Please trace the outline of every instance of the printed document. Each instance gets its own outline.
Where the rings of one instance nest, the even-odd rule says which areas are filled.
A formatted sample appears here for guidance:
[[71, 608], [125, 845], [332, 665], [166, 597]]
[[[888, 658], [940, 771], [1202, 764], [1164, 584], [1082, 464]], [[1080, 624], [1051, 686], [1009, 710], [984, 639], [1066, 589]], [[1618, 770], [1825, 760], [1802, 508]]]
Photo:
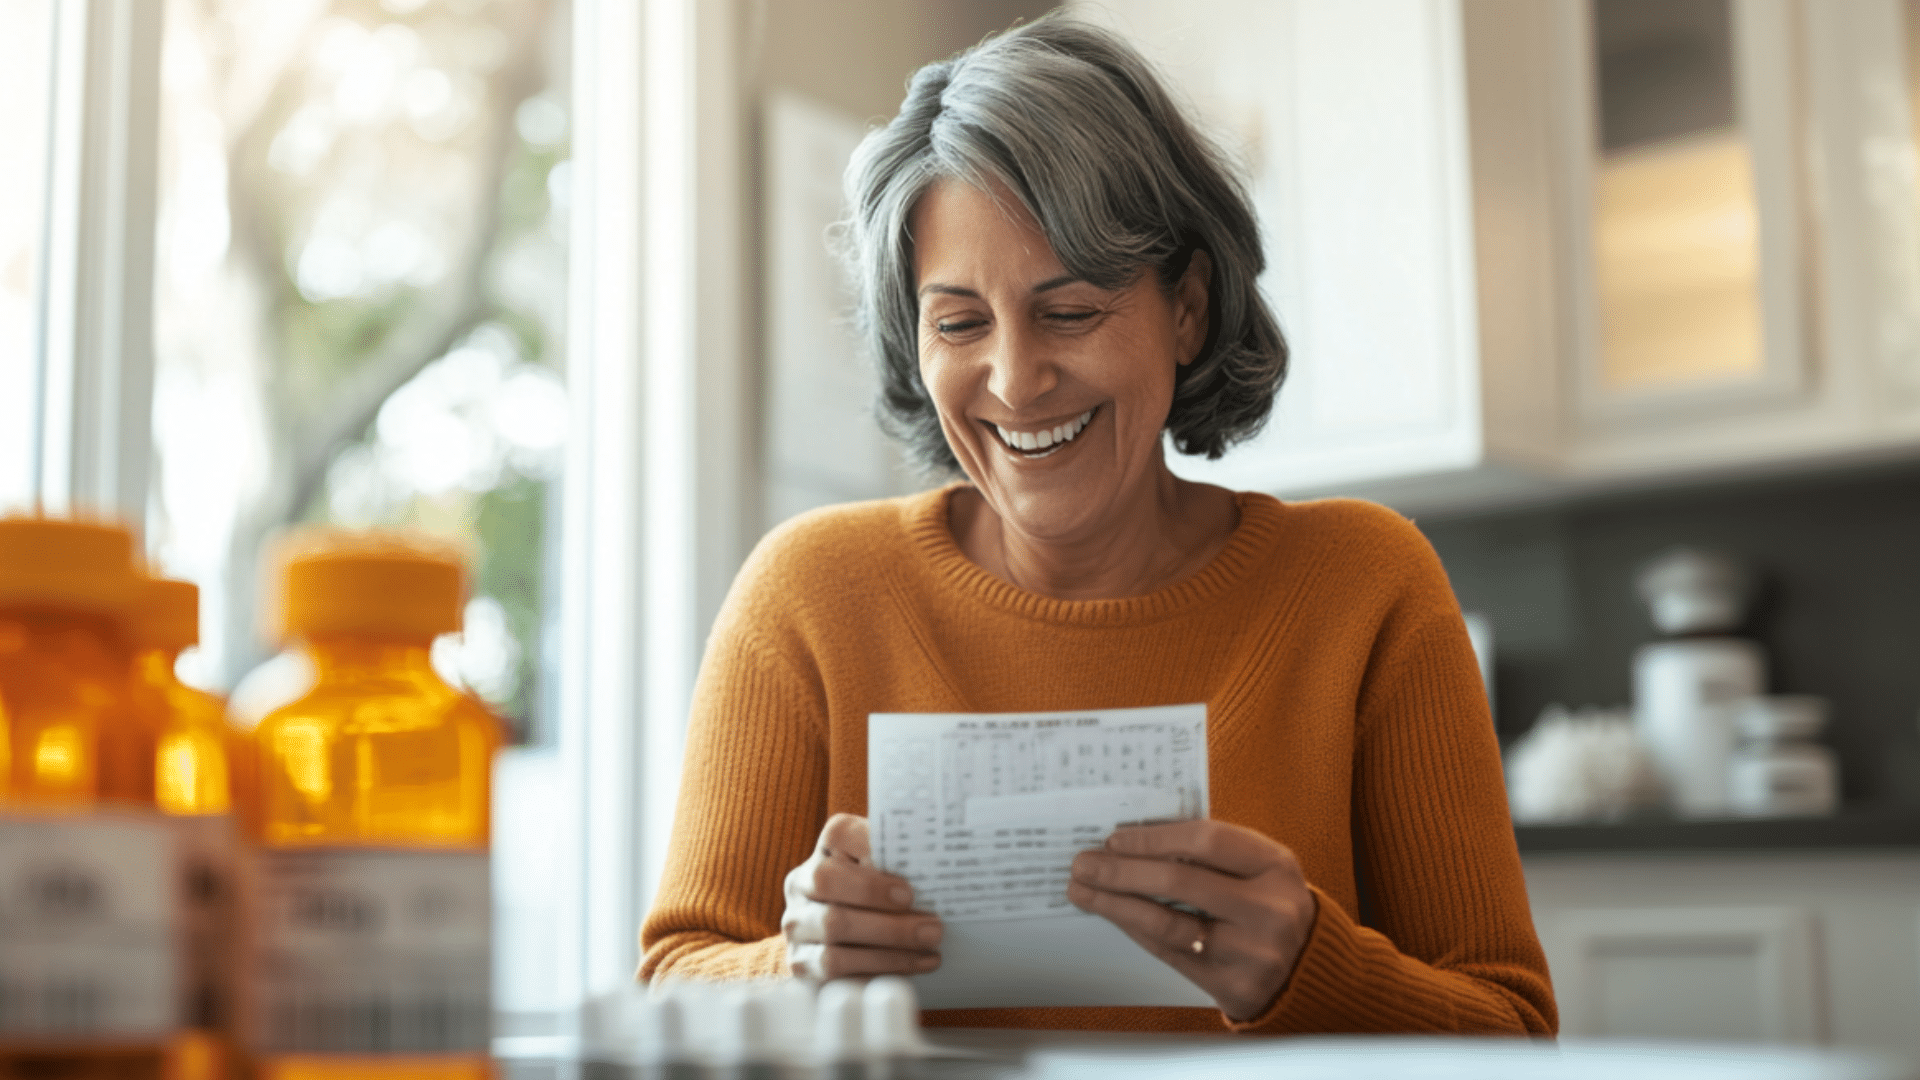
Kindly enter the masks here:
[[917, 907], [939, 914], [945, 926], [940, 970], [915, 979], [923, 1008], [1095, 1005], [1212, 1005], [1209, 997], [1106, 920], [1080, 911], [1065, 897], [1074, 855], [1101, 846], [1117, 825], [1197, 819], [1208, 815], [1205, 705], [1149, 708], [1013, 714], [872, 714], [869, 719], [869, 817], [876, 865], [911, 882]]

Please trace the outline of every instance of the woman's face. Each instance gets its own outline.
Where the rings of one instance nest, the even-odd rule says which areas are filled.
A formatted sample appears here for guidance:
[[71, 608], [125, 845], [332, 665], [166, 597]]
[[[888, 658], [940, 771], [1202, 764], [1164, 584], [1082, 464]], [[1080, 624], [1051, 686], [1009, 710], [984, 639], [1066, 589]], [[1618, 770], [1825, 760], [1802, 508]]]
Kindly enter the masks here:
[[1116, 516], [1137, 513], [1165, 472], [1160, 436], [1171, 405], [1176, 368], [1193, 360], [1206, 336], [1208, 264], [1199, 255], [1170, 297], [1146, 269], [1130, 284], [1115, 290], [1097, 288], [1066, 271], [1035, 221], [1009, 192], [996, 199], [964, 181], [942, 180], [922, 196], [911, 217], [919, 311], [919, 364], [949, 443], [968, 476], [1003, 520], [1031, 538], [1065, 542], [1088, 538], [1116, 525]]

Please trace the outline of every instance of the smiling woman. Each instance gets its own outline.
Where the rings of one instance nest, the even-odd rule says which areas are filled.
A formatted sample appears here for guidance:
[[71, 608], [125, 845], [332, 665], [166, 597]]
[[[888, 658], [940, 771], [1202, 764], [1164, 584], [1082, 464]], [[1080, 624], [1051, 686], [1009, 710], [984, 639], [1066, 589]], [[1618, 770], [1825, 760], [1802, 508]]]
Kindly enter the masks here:
[[1219, 552], [1238, 517], [1228, 491], [1178, 480], [1164, 466], [1160, 439], [1175, 393], [1176, 374], [1197, 360], [1207, 334], [1209, 256], [1191, 248], [1171, 289], [1143, 270], [1119, 288], [1102, 288], [1064, 269], [1039, 225], [1003, 187], [988, 191], [951, 178], [930, 187], [911, 216], [920, 304], [919, 371], [951, 453], [978, 490], [957, 493], [952, 509], [956, 538], [973, 562], [1012, 583], [1061, 598], [1139, 595], [1192, 574]]
[[694, 699], [680, 806], [665, 880], [643, 932], [645, 977], [851, 976], [934, 971], [947, 930], [938, 913], [915, 908], [912, 884], [874, 866], [866, 818], [867, 720], [872, 713], [1036, 713], [1205, 702], [1212, 819], [1121, 828], [1075, 860], [1063, 900], [1112, 924], [1218, 1006], [998, 1008], [932, 1011], [930, 1023], [1003, 1027], [1285, 1032], [1372, 1031], [1550, 1034], [1556, 1026], [1552, 994], [1527, 909], [1488, 708], [1464, 625], [1438, 560], [1411, 523], [1376, 505], [1344, 500], [1296, 504], [1182, 480], [1168, 469], [1164, 447], [1216, 457], [1264, 423], [1286, 365], [1286, 347], [1259, 291], [1260, 235], [1241, 188], [1131, 49], [1109, 34], [1057, 15], [1010, 31], [916, 75], [898, 117], [865, 140], [849, 169], [850, 239], [868, 342], [883, 368], [885, 416], [920, 461], [965, 479], [915, 497], [817, 510], [770, 534], [743, 569], [714, 628]]

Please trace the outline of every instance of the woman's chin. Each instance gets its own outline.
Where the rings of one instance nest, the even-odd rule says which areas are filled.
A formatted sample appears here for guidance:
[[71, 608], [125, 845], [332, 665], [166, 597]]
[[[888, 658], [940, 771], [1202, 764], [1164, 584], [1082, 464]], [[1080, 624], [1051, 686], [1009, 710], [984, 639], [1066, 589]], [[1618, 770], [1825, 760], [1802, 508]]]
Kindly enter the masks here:
[[1107, 519], [1113, 503], [1112, 493], [1106, 485], [1072, 482], [1066, 478], [1017, 477], [1003, 479], [988, 496], [995, 511], [1012, 531], [1034, 541], [1068, 543], [1101, 533], [1109, 526]]

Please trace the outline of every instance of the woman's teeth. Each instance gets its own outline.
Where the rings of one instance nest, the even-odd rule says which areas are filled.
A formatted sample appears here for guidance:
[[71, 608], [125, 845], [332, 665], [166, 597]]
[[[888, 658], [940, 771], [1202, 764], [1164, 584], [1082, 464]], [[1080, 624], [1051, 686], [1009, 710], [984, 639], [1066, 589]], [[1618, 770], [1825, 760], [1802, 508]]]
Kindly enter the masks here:
[[1037, 457], [1047, 456], [1075, 438], [1089, 423], [1096, 410], [1090, 410], [1072, 420], [1049, 429], [1037, 431], [1014, 431], [994, 424], [994, 428], [1009, 448]]

